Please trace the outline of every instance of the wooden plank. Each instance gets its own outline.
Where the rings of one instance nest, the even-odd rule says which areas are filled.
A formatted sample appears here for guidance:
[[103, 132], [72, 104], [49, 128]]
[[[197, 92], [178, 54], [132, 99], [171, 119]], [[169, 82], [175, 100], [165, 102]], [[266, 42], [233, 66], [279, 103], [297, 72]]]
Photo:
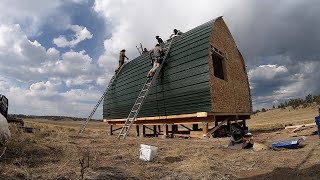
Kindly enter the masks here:
[[186, 126], [182, 124], [179, 125], [185, 128], [190, 131], [192, 131], [192, 129], [191, 129]]
[[230, 119], [230, 117], [226, 119], [222, 122], [218, 124], [220, 125], [214, 127], [214, 128], [207, 133], [208, 136], [212, 136], [213, 133], [225, 123], [229, 121]]
[[[148, 117], [144, 117], [138, 118], [135, 120], [152, 120], [169, 119], [175, 119], [184, 118], [201, 117], [207, 117], [207, 112], [196, 112], [198, 113], [188, 114], [174, 115], [162, 116]], [[109, 122], [110, 121], [123, 121], [127, 120], [125, 119], [121, 118], [123, 119], [119, 119], [105, 120]]]
[[307, 127], [316, 126], [316, 124], [314, 123], [310, 123], [312, 124], [306, 124], [298, 125], [290, 126], [286, 126], [285, 129], [295, 129], [303, 127]]
[[[154, 125], [169, 124], [189, 124], [202, 122], [204, 121], [213, 122], [213, 118], [207, 117], [205, 118], [189, 118], [173, 119], [169, 119], [151, 120], [145, 120], [135, 121], [134, 124]], [[108, 121], [108, 124], [117, 125], [123, 125], [125, 121], [123, 120], [119, 120], [121, 121]]]
[[122, 127], [118, 127], [120, 128], [112, 129], [112, 132], [117, 131], [122, 129]]
[[239, 112], [235, 113], [225, 112], [208, 112], [208, 116], [214, 115], [221, 116], [225, 116], [232, 115], [236, 116], [236, 115], [240, 116], [245, 115], [251, 115], [251, 113], [249, 112]]

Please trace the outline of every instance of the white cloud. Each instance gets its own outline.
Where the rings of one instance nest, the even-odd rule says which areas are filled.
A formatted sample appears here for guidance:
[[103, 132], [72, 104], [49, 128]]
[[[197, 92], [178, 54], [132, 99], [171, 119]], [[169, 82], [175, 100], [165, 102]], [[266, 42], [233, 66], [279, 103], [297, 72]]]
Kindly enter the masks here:
[[279, 75], [280, 75], [284, 74], [288, 72], [288, 69], [284, 66], [273, 65], [267, 64], [269, 65], [261, 65], [250, 70], [248, 74], [248, 75], [250, 78], [251, 79], [267, 79], [269, 80]]
[[[13, 24], [18, 23], [25, 26], [25, 33], [28, 35], [35, 35], [39, 33], [39, 28], [50, 20], [50, 17], [55, 16], [64, 21], [64, 23], [69, 23], [70, 20], [68, 16], [61, 12], [59, 8], [63, 5], [63, 1], [59, 0], [54, 1], [48, 0], [30, 0], [26, 1], [14, 0], [2, 0], [0, 4], [0, 22], [6, 24]], [[61, 21], [52, 21], [51, 24], [57, 24], [61, 23]]]
[[[84, 117], [88, 116], [94, 106], [101, 95], [101, 92], [96, 90], [76, 89], [65, 92], [58, 93], [54, 90], [60, 86], [57, 84], [53, 84], [49, 82], [40, 82], [30, 86], [30, 89], [24, 89], [20, 87], [12, 87], [4, 94], [8, 97], [10, 104], [9, 109], [9, 113], [41, 115], [54, 115], [65, 116]], [[101, 107], [100, 107], [94, 118], [101, 118]]]
[[224, 2], [207, 0], [193, 1], [176, 0], [174, 1], [164, 0], [160, 2], [153, 0], [143, 0], [135, 1], [121, 0], [117, 1], [107, 0], [95, 0], [94, 10], [104, 17], [108, 26], [109, 34], [111, 34], [111, 38], [106, 39], [104, 43], [105, 51], [99, 58], [99, 65], [105, 68], [111, 74], [117, 66], [119, 50], [126, 49], [127, 56], [131, 59], [133, 59], [139, 55], [135, 47], [140, 43], [148, 49], [153, 48], [156, 42], [155, 36], [158, 35], [165, 40], [171, 35], [174, 28], [176, 28], [184, 32], [189, 30], [208, 21], [224, 14], [225, 11], [231, 7], [230, 5], [236, 6], [237, 2], [233, 1]]
[[72, 40], [68, 41], [65, 36], [59, 36], [58, 38], [54, 38], [53, 41], [53, 43], [59, 47], [74, 47], [79, 43], [87, 39], [90, 39], [94, 36], [89, 32], [86, 27], [81, 26], [77, 25], [68, 25], [67, 28], [68, 29], [72, 30], [75, 34]]
[[[84, 50], [79, 52], [71, 51], [60, 53], [57, 49], [53, 48], [46, 49], [38, 41], [30, 41], [21, 29], [19, 25], [1, 24], [0, 29], [0, 93], [6, 95], [10, 101], [10, 113], [15, 113], [47, 115], [58, 115], [81, 116], [86, 116], [99, 98], [102, 92], [98, 91], [97, 80], [100, 76], [104, 76], [102, 69], [95, 64], [92, 59]], [[101, 117], [101, 113], [97, 113], [96, 117]], [[76, 86], [79, 90], [72, 90]]]
[[60, 55], [60, 52], [54, 48], [50, 48], [47, 50], [40, 44], [36, 41], [30, 41], [21, 29], [19, 25], [0, 25], [0, 68], [1, 74], [14, 78], [19, 81], [28, 82], [35, 82], [44, 78], [60, 77], [66, 83], [70, 86], [87, 84], [93, 82], [101, 75], [102, 70], [97, 65], [93, 63], [92, 58], [83, 51], [78, 52], [70, 51], [64, 53]]
[[40, 45], [37, 41], [31, 41], [27, 38], [26, 34], [22, 31], [19, 25], [2, 24], [0, 27], [0, 73], [15, 78], [22, 81], [29, 81], [33, 79], [33, 78], [38, 79], [30, 70], [31, 68], [35, 68], [40, 66], [42, 62], [53, 58], [52, 55], [57, 56], [58, 51], [55, 51], [55, 54], [48, 54], [45, 48]]

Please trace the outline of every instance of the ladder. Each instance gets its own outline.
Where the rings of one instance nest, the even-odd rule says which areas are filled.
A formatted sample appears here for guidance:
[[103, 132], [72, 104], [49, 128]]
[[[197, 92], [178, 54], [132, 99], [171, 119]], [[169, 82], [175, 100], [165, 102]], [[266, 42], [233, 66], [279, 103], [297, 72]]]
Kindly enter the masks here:
[[121, 130], [120, 134], [118, 136], [119, 139], [125, 139], [128, 134], [131, 127], [133, 123], [137, 117], [142, 106], [146, 97], [148, 94], [153, 84], [156, 80], [167, 57], [169, 53], [171, 46], [171, 45], [174, 40], [174, 38], [172, 38], [170, 42], [165, 45], [166, 51], [166, 52], [163, 58], [162, 62], [152, 77], [148, 78], [147, 79], [134, 104], [126, 120], [124, 125]]
[[87, 125], [96, 111], [99, 106], [108, 92], [113, 83], [117, 76], [125, 65], [127, 63], [125, 62], [115, 74], [114, 74], [109, 82], [109, 83], [105, 91], [99, 100], [94, 108], [90, 114], [87, 118], [79, 132], [81, 135], [85, 129]]

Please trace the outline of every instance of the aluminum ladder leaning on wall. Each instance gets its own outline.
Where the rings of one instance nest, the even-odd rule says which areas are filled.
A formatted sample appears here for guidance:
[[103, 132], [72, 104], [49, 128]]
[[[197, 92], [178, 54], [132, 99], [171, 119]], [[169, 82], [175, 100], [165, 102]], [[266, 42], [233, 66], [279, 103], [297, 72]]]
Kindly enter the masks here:
[[170, 49], [175, 37], [173, 37], [170, 42], [165, 45], [166, 51], [166, 52], [163, 59], [161, 64], [158, 68], [155, 73], [152, 77], [148, 78], [143, 86], [142, 90], [140, 91], [139, 95], [134, 104], [126, 120], [124, 125], [121, 130], [120, 134], [118, 136], [119, 140], [121, 138], [125, 139], [128, 134], [131, 127], [133, 123], [137, 117], [146, 97], [152, 86], [156, 80], [168, 55], [170, 51]]
[[87, 125], [96, 111], [99, 106], [108, 92], [117, 76], [121, 71], [122, 69], [126, 64], [126, 61], [120, 68], [113, 76], [109, 82], [109, 83], [105, 91], [99, 100], [89, 116], [88, 117], [84, 123], [80, 131], [79, 130], [80, 135], [85, 129]]

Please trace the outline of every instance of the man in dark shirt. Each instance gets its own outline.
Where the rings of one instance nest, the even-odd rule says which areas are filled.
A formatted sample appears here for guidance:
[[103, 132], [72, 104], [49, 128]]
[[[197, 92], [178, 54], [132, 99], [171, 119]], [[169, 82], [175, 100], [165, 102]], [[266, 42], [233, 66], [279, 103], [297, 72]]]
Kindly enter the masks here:
[[175, 29], [173, 31], [174, 33], [169, 37], [171, 38], [175, 36], [183, 35], [181, 34], [183, 33], [179, 30]]
[[117, 69], [116, 68], [115, 72], [119, 72], [118, 71], [124, 63], [124, 59], [125, 57], [128, 61], [129, 60], [127, 56], [126, 58], [125, 51], [125, 49], [124, 49], [120, 51], [119, 60], [119, 65]]
[[156, 36], [156, 38], [158, 42], [158, 44], [160, 44], [164, 43], [162, 39], [158, 36]]

